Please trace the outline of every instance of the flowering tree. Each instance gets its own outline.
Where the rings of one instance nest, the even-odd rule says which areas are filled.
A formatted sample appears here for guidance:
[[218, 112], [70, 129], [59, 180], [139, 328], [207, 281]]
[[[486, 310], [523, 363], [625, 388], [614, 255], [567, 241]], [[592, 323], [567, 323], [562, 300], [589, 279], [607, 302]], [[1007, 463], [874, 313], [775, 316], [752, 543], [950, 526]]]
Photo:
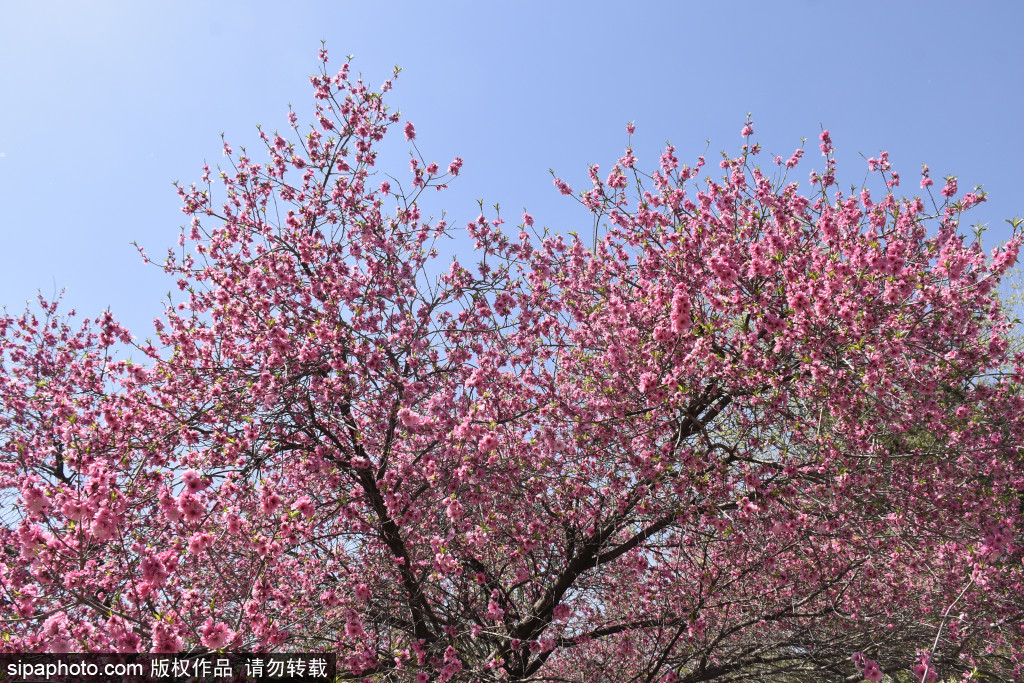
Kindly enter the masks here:
[[[225, 145], [232, 167], [180, 191], [190, 221], [162, 267], [176, 276], [185, 297], [156, 322], [157, 342], [137, 342], [108, 314], [75, 328], [53, 302], [0, 322], [0, 480], [6, 506], [0, 574], [2, 647], [11, 650], [335, 650], [343, 678], [372, 680], [663, 681], [926, 679], [972, 672], [1020, 676], [1022, 661], [1021, 493], [1024, 489], [1021, 356], [1008, 357], [1005, 320], [993, 288], [1016, 259], [1020, 236], [989, 255], [957, 234], [961, 214], [985, 196], [959, 193], [949, 178], [937, 203], [893, 194], [900, 181], [884, 153], [868, 165], [888, 185], [882, 197], [837, 191], [830, 135], [820, 135], [825, 171], [812, 175], [810, 197], [787, 179], [803, 151], [762, 171], [748, 121], [740, 156], [721, 159], [722, 179], [695, 182], [705, 160], [683, 167], [668, 146], [655, 173], [641, 173], [630, 150], [578, 196], [561, 178], [554, 184], [594, 212], [594, 239], [537, 235], [530, 215], [509, 235], [497, 215], [467, 225], [479, 262], [436, 267], [437, 245], [453, 228], [419, 213], [418, 196], [459, 174], [461, 158], [442, 168], [414, 153], [409, 184], [378, 175], [376, 144], [399, 119], [376, 93], [342, 69], [331, 75], [322, 52], [313, 124], [303, 136], [293, 113], [290, 136], [261, 133], [270, 160], [261, 164]], [[405, 122], [404, 136], [415, 149], [415, 128]], [[136, 355], [118, 361], [118, 345]]]

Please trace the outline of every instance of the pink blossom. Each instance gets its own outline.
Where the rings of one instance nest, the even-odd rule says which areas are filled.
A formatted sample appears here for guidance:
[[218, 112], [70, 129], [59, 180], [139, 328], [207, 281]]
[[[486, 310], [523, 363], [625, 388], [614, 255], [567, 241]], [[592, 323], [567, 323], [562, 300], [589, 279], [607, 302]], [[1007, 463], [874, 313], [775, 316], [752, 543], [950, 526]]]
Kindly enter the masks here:
[[964, 209], [966, 209], [976, 204], [987, 201], [986, 197], [982, 194], [978, 194], [974, 192], [970, 192], [963, 195], [961, 199], [961, 203]]
[[720, 256], [715, 256], [710, 259], [710, 265], [713, 271], [716, 275], [724, 284], [729, 285], [733, 283], [737, 280], [738, 274], [731, 259]]
[[929, 665], [926, 659], [918, 663], [913, 668], [913, 673], [918, 681], [926, 681], [929, 683], [934, 682], [938, 680], [938, 675], [934, 668]]
[[202, 478], [200, 474], [194, 470], [189, 469], [182, 473], [182, 480], [184, 483], [187, 491], [191, 493], [196, 493], [206, 488], [208, 485]]
[[213, 618], [208, 618], [203, 624], [201, 631], [202, 635], [201, 639], [201, 643], [205, 646], [215, 650], [222, 648], [232, 641], [237, 635], [223, 622], [214, 623]]
[[281, 505], [282, 503], [281, 497], [273, 491], [267, 489], [263, 489], [261, 497], [260, 510], [266, 514], [274, 514]]
[[446, 513], [449, 518], [453, 520], [457, 520], [461, 518], [465, 511], [463, 507], [458, 500], [452, 499], [446, 507]]
[[921, 174], [922, 178], [920, 184], [921, 189], [924, 189], [934, 184], [932, 179], [929, 176], [930, 169], [927, 165], [923, 165]]
[[114, 537], [117, 527], [117, 520], [113, 512], [108, 507], [101, 507], [94, 518], [91, 525], [90, 529], [94, 537], [98, 540], [108, 540]]
[[182, 650], [183, 643], [182, 639], [173, 629], [172, 625], [158, 620], [153, 622], [152, 631], [152, 646], [150, 650], [151, 653], [176, 653]]
[[69, 500], [61, 506], [61, 511], [66, 518], [73, 521], [78, 521], [89, 515], [89, 506], [86, 501], [78, 500]]
[[52, 653], [67, 653], [72, 651], [72, 642], [66, 633], [63, 632], [53, 636], [49, 640], [49, 645], [48, 650]]
[[[819, 138], [823, 146], [830, 146], [832, 142], [829, 130], [824, 130], [820, 133]], [[885, 155], [888, 154], [884, 152], [881, 154]]]
[[191, 538], [189, 542], [189, 551], [194, 554], [200, 554], [213, 545], [214, 538], [211, 534], [205, 533], [196, 533]]
[[639, 388], [642, 393], [647, 393], [657, 386], [657, 376], [650, 372], [641, 373], [640, 379]]
[[500, 315], [504, 316], [508, 316], [516, 305], [516, 301], [514, 297], [507, 292], [501, 292], [495, 297], [494, 306], [495, 311]]
[[27, 486], [22, 491], [22, 496], [26, 509], [33, 513], [38, 514], [43, 512], [49, 509], [51, 502], [42, 490], [33, 486]]
[[479, 448], [482, 453], [487, 453], [493, 450], [498, 445], [498, 438], [492, 433], [487, 433], [480, 441]]
[[182, 517], [176, 500], [175, 500], [166, 489], [161, 491], [159, 499], [159, 507], [164, 516], [170, 521], [177, 521]]
[[183, 518], [189, 522], [198, 522], [206, 513], [205, 507], [199, 499], [190, 493], [186, 492], [179, 496], [178, 503], [178, 508]]
[[71, 651], [71, 636], [68, 629], [69, 626], [66, 614], [59, 613], [48, 617], [43, 624], [42, 631], [47, 638], [49, 652], [56, 653], [66, 653]]
[[625, 188], [627, 181], [626, 176], [621, 171], [621, 169], [616, 168], [609, 175], [606, 180], [606, 184], [610, 187], [618, 189]]
[[689, 330], [691, 323], [690, 315], [691, 311], [691, 305], [689, 297], [684, 286], [680, 285], [675, 288], [672, 300], [670, 314], [671, 328], [673, 333], [681, 334]]
[[573, 192], [572, 188], [564, 181], [560, 178], [555, 178], [554, 182], [555, 186], [559, 189], [560, 193], [564, 195], [571, 195]]
[[351, 638], [361, 638], [365, 633], [363, 625], [354, 611], [351, 610], [345, 624], [345, 635]]
[[957, 192], [957, 178], [954, 176], [947, 177], [945, 186], [941, 191], [941, 195], [948, 198], [953, 197]]
[[435, 557], [434, 566], [436, 571], [446, 574], [455, 572], [458, 568], [458, 561], [449, 553], [438, 553]]
[[159, 587], [163, 586], [169, 576], [169, 572], [161, 560], [153, 556], [149, 556], [142, 559], [140, 563], [141, 575], [143, 580], [155, 587]]
[[477, 388], [482, 385], [485, 375], [483, 368], [475, 368], [470, 374], [464, 385], [468, 388]]
[[419, 415], [407, 408], [403, 408], [398, 411], [398, 417], [404, 426], [411, 427], [419, 426], [423, 422], [423, 418]]
[[788, 302], [792, 309], [797, 312], [804, 312], [810, 309], [811, 303], [810, 298], [805, 293], [798, 291], [789, 295]]
[[115, 615], [110, 617], [105, 626], [106, 632], [113, 637], [116, 651], [121, 652], [137, 652], [141, 643], [141, 639], [137, 633], [129, 626], [125, 622], [121, 617]]
[[406, 141], [410, 141], [416, 138], [416, 134], [415, 129], [412, 123], [407, 121], [404, 127], [404, 133]]
[[307, 496], [303, 496], [296, 500], [292, 507], [293, 510], [298, 512], [307, 519], [312, 517], [314, 513], [314, 506], [312, 500]]

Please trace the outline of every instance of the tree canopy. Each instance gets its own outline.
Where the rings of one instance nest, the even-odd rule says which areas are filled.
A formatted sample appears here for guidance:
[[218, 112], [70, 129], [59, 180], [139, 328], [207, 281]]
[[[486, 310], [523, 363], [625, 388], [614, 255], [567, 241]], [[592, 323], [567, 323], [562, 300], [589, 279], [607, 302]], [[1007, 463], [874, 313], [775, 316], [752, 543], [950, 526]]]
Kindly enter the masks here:
[[[831, 135], [820, 133], [823, 170], [811, 175], [808, 195], [791, 179], [803, 155], [763, 160], [748, 120], [739, 155], [722, 157], [714, 180], [703, 157], [684, 166], [669, 144], [652, 173], [641, 171], [631, 148], [579, 194], [558, 177], [554, 185], [594, 213], [594, 234], [547, 234], [525, 213], [512, 231], [496, 211], [466, 225], [475, 262], [439, 259], [456, 227], [420, 214], [420, 193], [452, 181], [464, 163], [437, 164], [420, 155], [415, 128], [384, 104], [391, 80], [379, 92], [328, 67], [326, 51], [314, 87], [315, 117], [306, 129], [291, 115], [291, 133], [262, 133], [266, 162], [224, 146], [231, 165], [179, 190], [189, 221], [161, 267], [176, 277], [182, 294], [157, 321], [155, 341], [137, 341], [107, 312], [78, 326], [50, 300], [20, 316], [0, 316], [0, 484], [6, 503], [0, 574], [1, 649], [12, 651], [334, 651], [345, 679], [411, 681], [824, 681], [1021, 676], [1024, 609], [1021, 556], [1024, 419], [1021, 354], [1014, 356], [995, 287], [1017, 257], [1020, 236], [988, 254], [960, 233], [961, 216], [985, 194], [960, 194], [954, 177], [934, 197], [926, 168], [919, 196], [897, 197], [900, 179], [884, 153], [867, 163], [883, 191], [838, 189]], [[405, 181], [378, 171], [377, 143], [397, 124], [414, 151]]]

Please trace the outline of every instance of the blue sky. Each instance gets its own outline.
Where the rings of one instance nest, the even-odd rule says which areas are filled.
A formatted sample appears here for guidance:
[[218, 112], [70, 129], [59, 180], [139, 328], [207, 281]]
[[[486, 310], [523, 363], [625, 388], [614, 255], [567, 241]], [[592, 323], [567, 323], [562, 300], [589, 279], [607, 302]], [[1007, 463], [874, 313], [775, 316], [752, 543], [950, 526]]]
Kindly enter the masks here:
[[[347, 53], [372, 86], [380, 85], [396, 63], [404, 68], [389, 102], [417, 126], [420, 150], [444, 166], [455, 155], [465, 158], [464, 171], [450, 191], [430, 198], [428, 209], [462, 224], [478, 215], [477, 199], [499, 204], [510, 222], [526, 207], [539, 223], [562, 232], [589, 229], [589, 216], [552, 186], [549, 167], [581, 189], [589, 162], [608, 169], [626, 145], [625, 123], [635, 120], [634, 148], [642, 167], [653, 169], [665, 140], [671, 140], [685, 163], [708, 150], [737, 152], [746, 112], [753, 112], [757, 136], [767, 155], [788, 155], [808, 137], [801, 179], [821, 164], [816, 138], [822, 126], [832, 131], [843, 187], [864, 180], [865, 158], [887, 148], [908, 193], [915, 193], [921, 164], [928, 162], [936, 179], [955, 172], [963, 192], [983, 183], [990, 197], [970, 218], [989, 224], [988, 247], [1009, 236], [1003, 219], [1024, 215], [1024, 173], [1018, 158], [1024, 75], [1024, 2], [772, 2], [538, 2], [510, 2], [101, 2], [7, 2], [0, 5], [0, 300], [13, 313], [37, 294], [67, 288], [65, 301], [90, 317], [109, 306], [138, 337], [146, 337], [172, 283], [155, 267], [142, 265], [132, 240], [156, 257], [175, 243], [183, 215], [171, 181], [198, 181], [202, 162], [219, 163], [221, 131], [233, 145], [256, 149], [256, 126], [286, 129], [287, 104], [307, 112], [320, 41], [325, 39], [337, 65]], [[399, 133], [384, 167], [405, 174], [405, 148]]]

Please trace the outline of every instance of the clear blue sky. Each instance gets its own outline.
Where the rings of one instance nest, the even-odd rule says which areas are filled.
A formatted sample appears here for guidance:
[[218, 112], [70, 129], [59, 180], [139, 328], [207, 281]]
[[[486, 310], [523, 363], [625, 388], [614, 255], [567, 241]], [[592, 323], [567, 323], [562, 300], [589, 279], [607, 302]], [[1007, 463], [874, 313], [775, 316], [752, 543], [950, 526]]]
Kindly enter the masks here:
[[[548, 168], [583, 188], [588, 162], [609, 168], [626, 144], [624, 125], [636, 121], [634, 147], [642, 167], [654, 168], [663, 143], [671, 139], [685, 163], [704, 151], [738, 150], [743, 119], [750, 111], [766, 155], [789, 155], [805, 136], [809, 147], [800, 177], [821, 164], [815, 141], [822, 125], [833, 133], [843, 186], [863, 180], [866, 157], [887, 148], [909, 194], [916, 192], [920, 163], [927, 162], [937, 179], [956, 172], [962, 192], [983, 183], [990, 199], [971, 218], [990, 224], [989, 247], [1009, 235], [1003, 219], [1024, 214], [1024, 174], [1019, 156], [1024, 74], [1024, 4], [1017, 0], [994, 2], [702, 2], [488, 2], [55, 2], [0, 2], [0, 303], [15, 313], [40, 290], [68, 289], [65, 302], [92, 317], [109, 305], [137, 336], [146, 337], [172, 283], [153, 266], [144, 266], [130, 243], [135, 239], [155, 257], [174, 244], [183, 218], [171, 183], [197, 181], [203, 161], [220, 162], [220, 133], [255, 152], [255, 125], [285, 129], [288, 103], [307, 111], [320, 40], [325, 38], [337, 64], [344, 54], [355, 54], [355, 67], [376, 87], [397, 63], [404, 69], [389, 102], [416, 124], [421, 151], [444, 166], [456, 154], [466, 159], [463, 174], [450, 191], [430, 200], [461, 225], [478, 214], [476, 199], [500, 204], [510, 220], [527, 207], [540, 223], [563, 232], [588, 229], [588, 216], [553, 188]], [[405, 174], [402, 144], [396, 144], [391, 169]]]

